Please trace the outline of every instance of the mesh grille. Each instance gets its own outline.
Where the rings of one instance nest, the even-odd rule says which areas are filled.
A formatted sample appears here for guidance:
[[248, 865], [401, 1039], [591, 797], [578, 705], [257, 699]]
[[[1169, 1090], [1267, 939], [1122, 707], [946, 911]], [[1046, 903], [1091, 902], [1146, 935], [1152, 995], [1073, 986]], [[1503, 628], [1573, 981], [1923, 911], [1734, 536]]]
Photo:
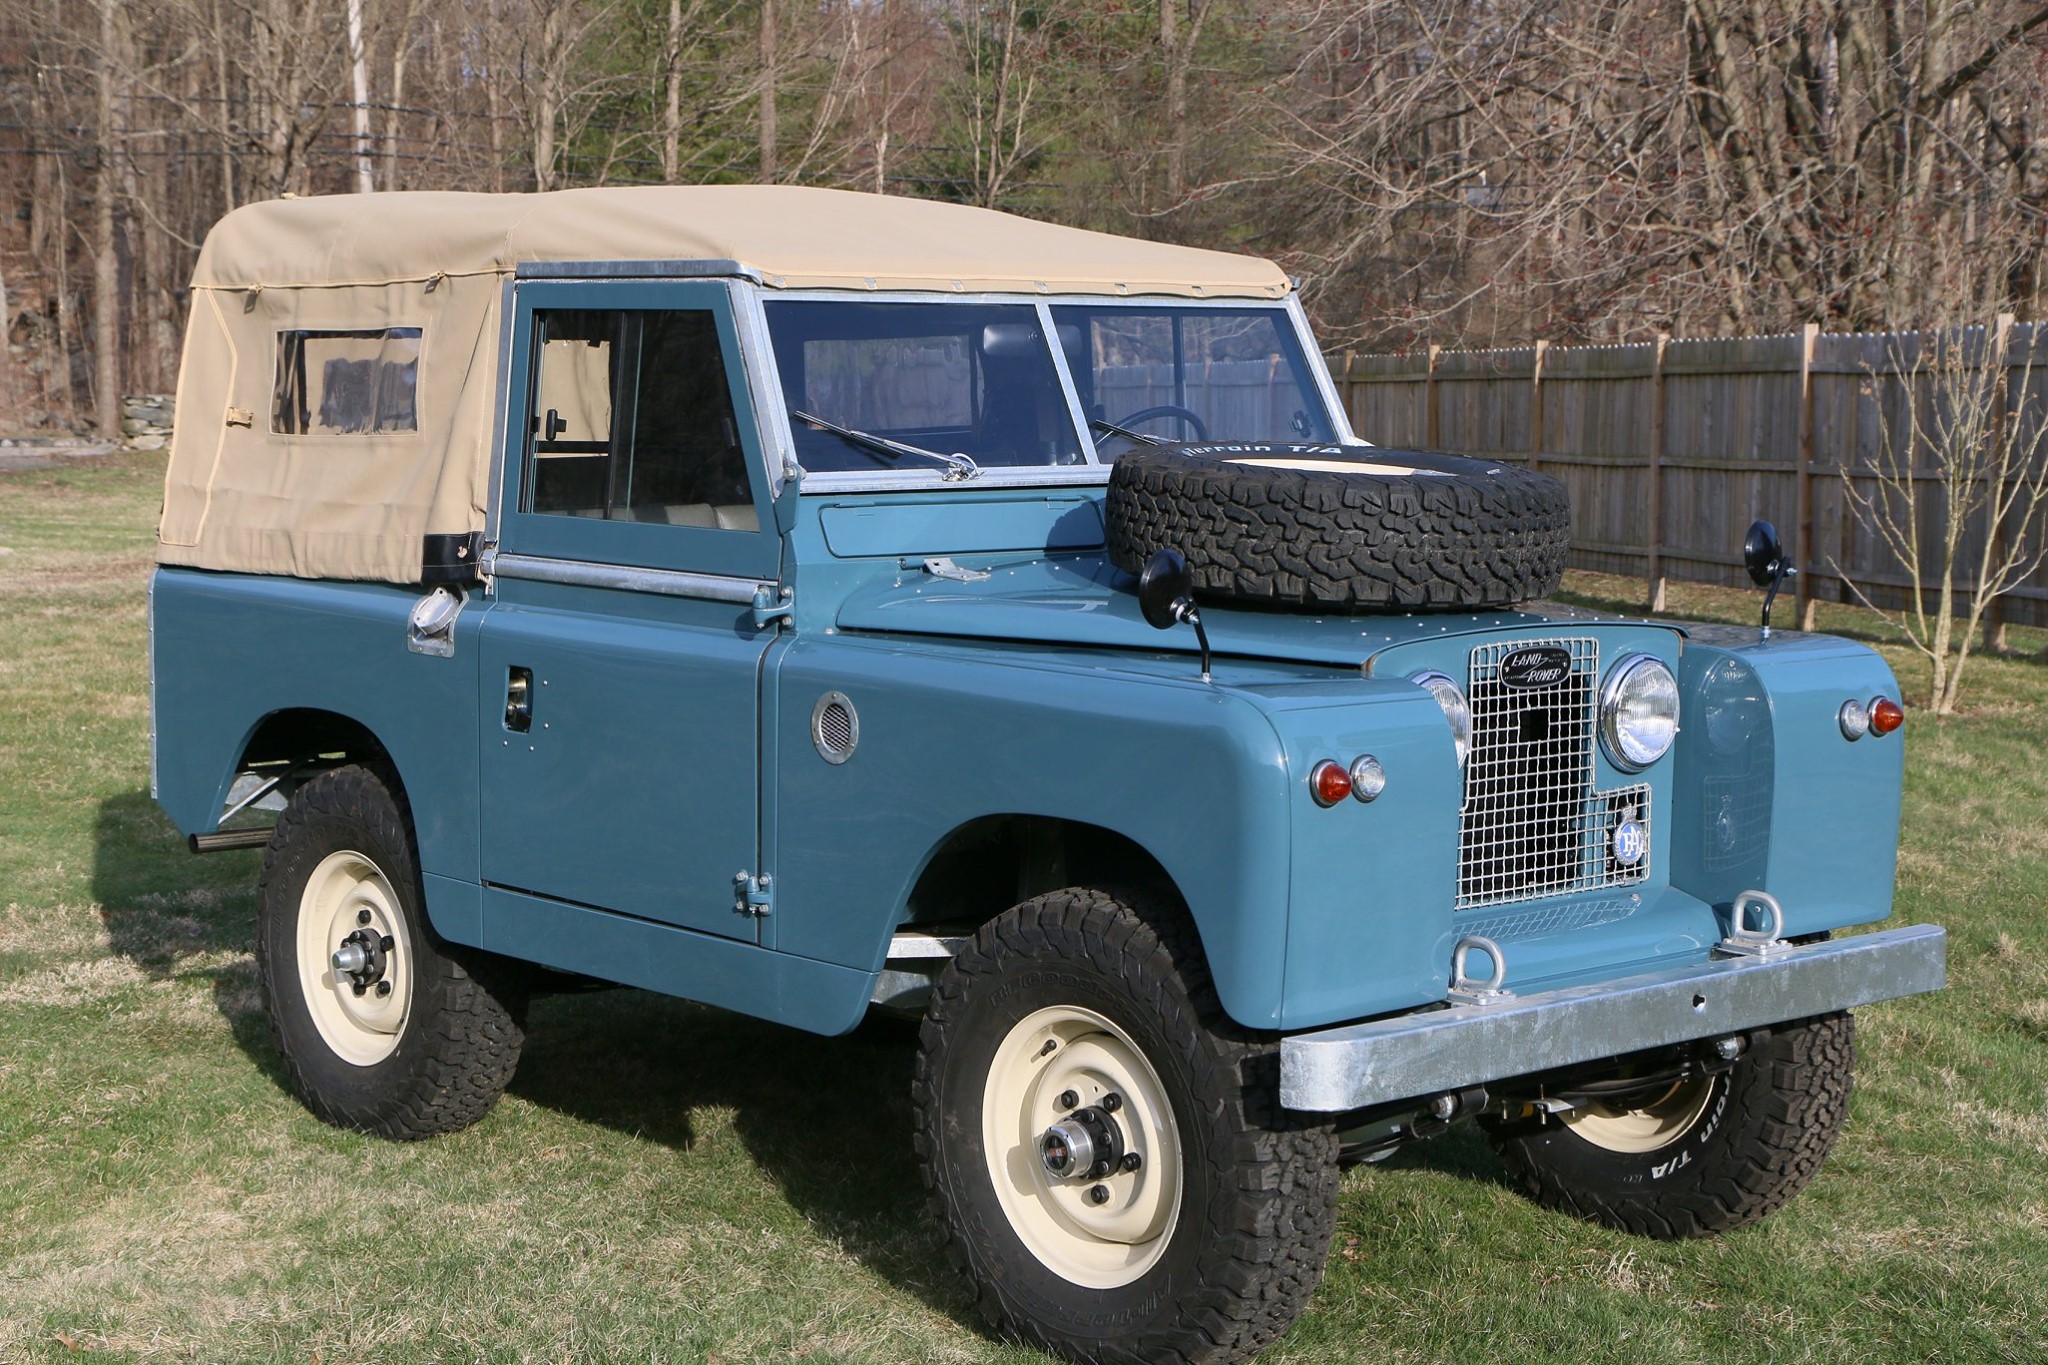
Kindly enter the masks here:
[[853, 731], [850, 713], [843, 705], [835, 702], [826, 706], [820, 715], [818, 725], [818, 738], [823, 747], [838, 753], [849, 752], [853, 746]]
[[[1462, 807], [1458, 907], [1465, 908], [1639, 882], [1648, 874], [1648, 851], [1631, 867], [1613, 857], [1609, 835], [1617, 822], [1630, 817], [1649, 825], [1649, 787], [1641, 785], [1606, 793], [1593, 792], [1593, 751], [1600, 649], [1592, 637], [1492, 642], [1472, 651], [1467, 692], [1474, 725]], [[1569, 656], [1569, 670], [1539, 686], [1510, 686], [1502, 677], [1502, 662], [1510, 655], [1544, 646]]]
[[859, 743], [860, 733], [859, 718], [848, 698], [835, 690], [820, 697], [811, 715], [811, 728], [814, 745], [826, 762], [836, 765], [847, 761]]

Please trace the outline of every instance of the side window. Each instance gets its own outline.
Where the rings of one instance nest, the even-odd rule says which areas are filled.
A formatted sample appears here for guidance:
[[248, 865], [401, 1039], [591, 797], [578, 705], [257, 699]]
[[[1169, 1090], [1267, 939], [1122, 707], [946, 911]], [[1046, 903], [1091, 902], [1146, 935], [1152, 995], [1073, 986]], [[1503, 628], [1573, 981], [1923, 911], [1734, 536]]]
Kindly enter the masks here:
[[278, 332], [271, 429], [274, 433], [292, 435], [368, 434], [417, 431], [417, 379], [422, 337], [419, 327], [373, 330], [294, 330]]
[[552, 310], [535, 311], [529, 459], [520, 510], [534, 513], [738, 531], [759, 530], [714, 315], [710, 310]]

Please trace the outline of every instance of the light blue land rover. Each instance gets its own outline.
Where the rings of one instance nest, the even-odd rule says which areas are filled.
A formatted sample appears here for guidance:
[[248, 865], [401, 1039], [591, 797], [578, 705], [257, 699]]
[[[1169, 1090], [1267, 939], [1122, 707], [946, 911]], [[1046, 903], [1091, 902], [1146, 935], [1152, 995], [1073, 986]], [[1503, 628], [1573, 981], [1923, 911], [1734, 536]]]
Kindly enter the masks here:
[[[1352, 434], [1286, 278], [1265, 261], [1076, 232], [968, 208], [809, 189], [746, 187], [351, 196], [254, 205], [218, 225], [198, 263], [151, 607], [155, 794], [196, 849], [264, 847], [258, 957], [278, 1046], [305, 1103], [330, 1122], [399, 1139], [450, 1132], [484, 1116], [516, 1067], [528, 995], [576, 979], [627, 983], [833, 1035], [878, 1007], [922, 1013], [914, 1148], [957, 1259], [998, 1328], [1083, 1361], [1237, 1361], [1276, 1338], [1315, 1289], [1331, 1229], [1338, 1166], [1476, 1119], [1535, 1198], [1645, 1236], [1707, 1235], [1771, 1212], [1811, 1179], [1847, 1114], [1854, 1006], [1940, 987], [1945, 939], [1931, 926], [1829, 938], [1890, 915], [1902, 765], [1896, 681], [1872, 651], [1835, 638], [1597, 618], [1548, 607], [1570, 533], [1562, 487], [1516, 467], [1366, 447]], [[1774, 584], [1784, 556], [1760, 533], [1751, 567]]]

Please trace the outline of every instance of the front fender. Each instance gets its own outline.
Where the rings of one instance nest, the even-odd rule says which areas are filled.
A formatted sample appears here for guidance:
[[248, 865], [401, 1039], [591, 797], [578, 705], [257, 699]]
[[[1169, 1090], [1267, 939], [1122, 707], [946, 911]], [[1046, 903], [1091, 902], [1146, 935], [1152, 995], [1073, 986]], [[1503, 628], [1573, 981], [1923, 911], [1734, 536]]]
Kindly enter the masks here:
[[[1288, 758], [1272, 724], [1248, 698], [1195, 681], [1108, 670], [1087, 658], [846, 636], [796, 639], [780, 659], [772, 734], [776, 948], [869, 971], [879, 968], [904, 904], [931, 851], [963, 824], [993, 815], [1034, 815], [1114, 829], [1150, 852], [1179, 888], [1196, 922], [1224, 1008], [1248, 1026], [1278, 1027], [1284, 974], [1291, 849]], [[836, 766], [821, 758], [808, 733], [813, 705], [828, 690], [845, 694], [859, 715], [859, 745], [851, 758]]]

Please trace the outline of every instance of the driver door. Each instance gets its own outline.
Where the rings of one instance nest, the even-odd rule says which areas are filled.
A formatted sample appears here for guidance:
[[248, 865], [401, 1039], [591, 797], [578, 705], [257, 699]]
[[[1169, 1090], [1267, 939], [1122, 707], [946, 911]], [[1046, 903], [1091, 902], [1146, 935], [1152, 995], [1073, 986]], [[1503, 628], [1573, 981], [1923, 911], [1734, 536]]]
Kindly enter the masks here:
[[516, 293], [508, 442], [494, 606], [482, 630], [482, 878], [498, 887], [717, 934], [757, 941], [757, 919], [735, 910], [734, 873], [759, 867], [759, 670], [774, 632], [753, 622], [753, 592], [778, 580], [781, 553], [726, 286], [714, 283], [526, 282]]

